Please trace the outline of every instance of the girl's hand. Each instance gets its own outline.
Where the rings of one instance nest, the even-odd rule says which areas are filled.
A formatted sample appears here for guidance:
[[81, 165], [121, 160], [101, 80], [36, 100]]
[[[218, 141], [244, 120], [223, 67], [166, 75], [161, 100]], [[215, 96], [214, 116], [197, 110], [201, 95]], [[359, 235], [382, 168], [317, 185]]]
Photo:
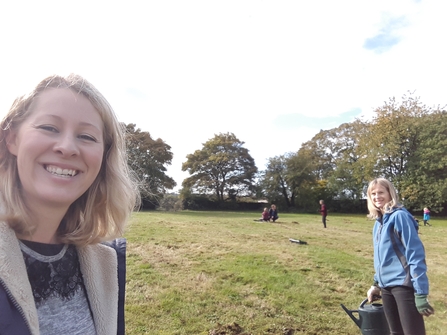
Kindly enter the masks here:
[[415, 294], [415, 302], [419, 313], [427, 317], [433, 314], [434, 314], [434, 310], [432, 306], [429, 304], [427, 295]]
[[381, 293], [381, 291], [379, 287], [377, 286], [371, 286], [367, 293], [368, 302], [370, 302], [370, 303], [376, 300], [380, 299]]

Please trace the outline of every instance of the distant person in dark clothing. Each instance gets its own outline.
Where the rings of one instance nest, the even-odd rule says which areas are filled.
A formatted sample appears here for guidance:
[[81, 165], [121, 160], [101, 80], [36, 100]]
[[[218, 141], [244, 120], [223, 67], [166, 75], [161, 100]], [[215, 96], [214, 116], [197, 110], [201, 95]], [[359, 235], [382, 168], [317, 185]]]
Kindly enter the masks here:
[[324, 202], [324, 200], [320, 200], [320, 202], [319, 202], [321, 207], [320, 210], [321, 216], [322, 214], [322, 222], [324, 226], [325, 229], [326, 227], [326, 223], [327, 211], [326, 206]]
[[272, 204], [270, 209], [269, 212], [270, 219], [273, 223], [274, 222], [279, 219], [278, 212], [276, 208], [276, 205]]

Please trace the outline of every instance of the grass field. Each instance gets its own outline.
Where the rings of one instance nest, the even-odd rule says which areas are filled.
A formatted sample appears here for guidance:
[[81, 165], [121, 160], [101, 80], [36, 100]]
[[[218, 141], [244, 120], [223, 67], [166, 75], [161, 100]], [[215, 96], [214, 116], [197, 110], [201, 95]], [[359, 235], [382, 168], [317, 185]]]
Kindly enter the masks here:
[[[219, 212], [200, 212], [186, 211], [173, 213], [156, 211], [135, 213], [126, 232], [128, 243], [127, 259], [126, 328], [127, 334], [190, 334], [219, 335], [278, 334], [283, 335], [312, 334], [361, 334], [360, 330], [340, 306], [341, 302], [350, 310], [357, 309], [371, 284], [373, 275], [372, 221], [367, 220], [365, 215], [329, 215], [326, 230], [322, 227], [320, 215], [281, 214], [278, 223], [255, 222], [261, 213]], [[435, 315], [425, 319], [427, 335], [447, 334], [447, 219], [431, 219], [432, 227], [420, 227], [421, 237], [426, 248], [430, 289], [430, 301], [435, 308]], [[291, 243], [289, 238], [304, 240], [306, 245]]]

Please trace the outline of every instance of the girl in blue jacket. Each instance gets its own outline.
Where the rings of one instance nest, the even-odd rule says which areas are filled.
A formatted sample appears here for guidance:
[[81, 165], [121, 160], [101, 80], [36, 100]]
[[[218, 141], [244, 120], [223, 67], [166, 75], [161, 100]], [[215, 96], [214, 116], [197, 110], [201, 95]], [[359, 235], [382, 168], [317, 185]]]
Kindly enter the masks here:
[[430, 211], [426, 206], [423, 210], [423, 216], [424, 226], [429, 225], [427, 226], [431, 226], [430, 222], [429, 224], [430, 216]]
[[418, 235], [418, 225], [408, 211], [400, 205], [398, 195], [392, 183], [385, 179], [379, 178], [372, 181], [368, 186], [367, 195], [369, 217], [376, 219], [373, 230], [374, 260], [375, 273], [374, 278], [374, 285], [366, 292], [369, 302], [376, 300], [381, 294], [385, 314], [392, 334], [411, 335], [425, 335], [425, 328], [423, 316], [428, 316], [434, 313], [434, 308], [428, 303], [429, 286], [424, 247]]
[[38, 335], [42, 334], [101, 335], [124, 334], [125, 242], [120, 238], [126, 222], [138, 200], [138, 192], [127, 166], [124, 133], [109, 104], [93, 85], [78, 75], [52, 76], [44, 79], [28, 94], [17, 98], [0, 124], [0, 335]]

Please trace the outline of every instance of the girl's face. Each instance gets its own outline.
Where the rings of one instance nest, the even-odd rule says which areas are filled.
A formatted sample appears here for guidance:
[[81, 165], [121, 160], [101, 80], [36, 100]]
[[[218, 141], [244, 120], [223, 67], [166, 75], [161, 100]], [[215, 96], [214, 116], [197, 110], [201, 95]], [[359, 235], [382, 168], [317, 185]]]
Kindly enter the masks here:
[[33, 208], [37, 206], [45, 206], [68, 207], [90, 187], [96, 178], [100, 170], [104, 152], [103, 135], [103, 123], [101, 117], [87, 98], [66, 88], [50, 88], [41, 93], [32, 103], [30, 114], [17, 129], [8, 136], [8, 150], [17, 157], [17, 166], [23, 195], [26, 203]]
[[382, 209], [383, 209], [385, 205], [391, 201], [391, 197], [390, 194], [386, 188], [378, 184], [371, 190], [370, 197], [370, 198], [373, 203], [377, 208]]

